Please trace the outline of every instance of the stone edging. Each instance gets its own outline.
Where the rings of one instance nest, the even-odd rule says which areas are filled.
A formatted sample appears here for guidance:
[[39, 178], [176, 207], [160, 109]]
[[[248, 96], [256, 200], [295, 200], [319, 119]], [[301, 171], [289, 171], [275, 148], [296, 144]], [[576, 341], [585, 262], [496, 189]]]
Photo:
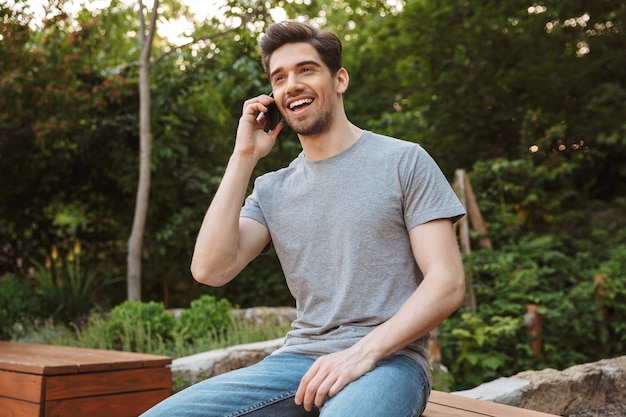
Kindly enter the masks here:
[[601, 360], [597, 362], [573, 366], [562, 371], [551, 369], [546, 369], [539, 371], [525, 371], [508, 378], [501, 378], [481, 385], [470, 390], [455, 392], [455, 394], [558, 415], [570, 414], [613, 404], [626, 404], [626, 356], [616, 358]]
[[204, 379], [253, 364], [259, 361], [281, 346], [284, 342], [284, 338], [279, 338], [273, 340], [234, 346], [222, 349], [214, 350], [193, 355], [175, 359], [172, 362], [171, 368], [173, 376], [181, 376], [188, 382], [193, 383], [198, 382]]

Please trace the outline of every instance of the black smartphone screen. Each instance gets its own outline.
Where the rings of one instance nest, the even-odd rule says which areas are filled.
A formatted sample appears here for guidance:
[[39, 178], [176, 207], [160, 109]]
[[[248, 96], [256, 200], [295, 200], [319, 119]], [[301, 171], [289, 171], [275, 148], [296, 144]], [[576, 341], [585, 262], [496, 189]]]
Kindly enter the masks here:
[[[266, 123], [266, 127], [270, 130], [274, 129], [280, 120], [280, 113], [276, 104], [273, 102], [267, 106], [268, 110], [265, 114]], [[269, 93], [270, 97], [273, 97], [273, 93]]]

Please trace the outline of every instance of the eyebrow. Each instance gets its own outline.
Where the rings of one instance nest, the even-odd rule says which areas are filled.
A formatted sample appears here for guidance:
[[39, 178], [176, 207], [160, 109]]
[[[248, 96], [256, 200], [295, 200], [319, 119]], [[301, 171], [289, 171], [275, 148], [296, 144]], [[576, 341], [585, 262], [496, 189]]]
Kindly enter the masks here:
[[[322, 66], [318, 61], [312, 60], [306, 60], [308, 61], [303, 61], [295, 65], [297, 69], [305, 66], [312, 65], [316, 67], [321, 68]], [[274, 75], [282, 71], [283, 71], [283, 67], [279, 67], [270, 73], [270, 78], [273, 78]]]

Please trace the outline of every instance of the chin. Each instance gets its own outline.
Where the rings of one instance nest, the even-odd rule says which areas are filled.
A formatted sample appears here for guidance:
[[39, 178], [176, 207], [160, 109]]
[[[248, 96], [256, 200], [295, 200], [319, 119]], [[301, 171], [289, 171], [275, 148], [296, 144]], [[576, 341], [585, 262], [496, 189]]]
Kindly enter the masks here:
[[290, 125], [297, 134], [301, 136], [314, 136], [319, 135], [326, 132], [330, 130], [330, 123], [323, 121], [319, 120], [314, 123], [308, 124], [303, 123]]

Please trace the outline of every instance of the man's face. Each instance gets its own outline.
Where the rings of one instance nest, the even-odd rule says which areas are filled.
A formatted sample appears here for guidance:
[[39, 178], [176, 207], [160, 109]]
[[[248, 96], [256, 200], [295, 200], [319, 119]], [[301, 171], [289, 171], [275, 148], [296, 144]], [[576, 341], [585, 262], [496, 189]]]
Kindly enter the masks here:
[[276, 103], [287, 123], [301, 136], [310, 136], [319, 134], [328, 130], [332, 124], [337, 101], [342, 99], [336, 88], [335, 78], [321, 59], [316, 49], [308, 43], [288, 43], [277, 49], [271, 56], [269, 63], [270, 80], [273, 90]]

